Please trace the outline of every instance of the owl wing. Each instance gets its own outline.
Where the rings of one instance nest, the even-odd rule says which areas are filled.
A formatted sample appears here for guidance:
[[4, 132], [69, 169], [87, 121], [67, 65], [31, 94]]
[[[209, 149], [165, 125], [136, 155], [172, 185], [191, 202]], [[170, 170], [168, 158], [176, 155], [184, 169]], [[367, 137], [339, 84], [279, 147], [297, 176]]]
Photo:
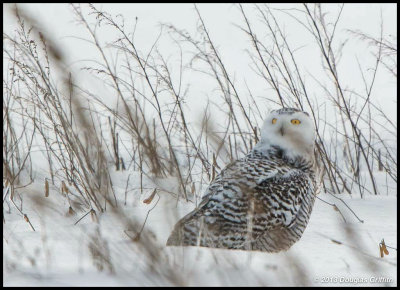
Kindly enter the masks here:
[[179, 220], [175, 226], [167, 242], [167, 245], [195, 245], [193, 236], [196, 236], [201, 229], [201, 223], [203, 223], [205, 215], [209, 216], [210, 211], [212, 211], [215, 206], [215, 201], [220, 199], [221, 190], [227, 176], [236, 176], [243, 160], [236, 160], [225, 167], [215, 178], [209, 185], [198, 206], [192, 211]]
[[283, 226], [290, 227], [298, 216], [302, 203], [306, 196], [312, 195], [313, 189], [309, 175], [303, 172], [302, 170], [291, 168], [283, 173], [278, 173], [259, 182], [255, 190], [258, 194], [258, 199], [263, 203], [265, 211], [273, 211], [272, 219], [275, 223]]
[[311, 177], [303, 171], [296, 169], [292, 169], [283, 174], [278, 174], [274, 177], [263, 180], [257, 189], [260, 194], [259, 198], [264, 206], [265, 209], [263, 223], [258, 224], [259, 230], [255, 232], [251, 245], [252, 250], [259, 250], [271, 252], [276, 252], [287, 249], [300, 238], [307, 225], [312, 209], [315, 200], [314, 187]]
[[200, 241], [200, 245], [207, 246], [207, 244], [213, 244], [216, 248], [219, 245], [218, 236], [226, 236], [232, 234], [237, 237], [237, 243], [245, 237], [248, 209], [248, 192], [253, 191], [255, 188], [260, 186], [260, 181], [272, 178], [279, 172], [275, 168], [270, 167], [265, 164], [259, 164], [260, 160], [250, 160], [244, 158], [235, 161], [226, 166], [216, 177], [211, 183], [207, 189], [198, 207], [181, 219], [176, 225], [166, 244], [169, 245], [199, 245], [199, 237], [203, 233], [208, 233], [207, 242], [204, 236]]

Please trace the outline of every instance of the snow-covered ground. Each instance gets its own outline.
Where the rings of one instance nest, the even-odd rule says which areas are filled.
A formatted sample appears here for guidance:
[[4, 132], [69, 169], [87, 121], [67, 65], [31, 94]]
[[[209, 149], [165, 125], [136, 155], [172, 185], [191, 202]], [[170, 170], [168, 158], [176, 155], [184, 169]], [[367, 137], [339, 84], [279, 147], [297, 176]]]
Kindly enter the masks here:
[[[3, 246], [4, 286], [121, 286], [160, 285], [219, 286], [296, 285], [331, 286], [357, 285], [396, 286], [397, 250], [388, 248], [390, 254], [380, 258], [379, 243], [383, 238], [388, 246], [397, 248], [396, 194], [394, 189], [387, 195], [374, 196], [368, 195], [362, 199], [345, 195], [340, 196], [364, 223], [362, 223], [346, 208], [345, 204], [333, 196], [321, 193], [316, 201], [310, 222], [302, 238], [289, 251], [277, 254], [191, 247], [184, 248], [166, 247], [165, 243], [176, 221], [195, 207], [194, 203], [178, 202], [171, 194], [159, 192], [150, 204], [142, 203], [152, 192], [144, 192], [142, 196], [130, 194], [124, 207], [125, 172], [120, 174], [120, 187], [116, 186], [123, 215], [110, 210], [98, 216], [98, 223], [94, 222], [89, 214], [76, 225], [73, 224], [86, 213], [82, 211], [74, 216], [67, 216], [69, 204], [56, 188], [51, 189], [49, 198], [44, 197], [43, 185], [33, 184], [20, 191], [23, 201], [23, 212], [29, 217], [35, 232], [11, 204], [10, 211], [5, 206], [3, 230]], [[128, 236], [134, 237], [149, 213], [140, 241], [132, 241]], [[324, 202], [335, 203], [344, 217], [331, 206]]]

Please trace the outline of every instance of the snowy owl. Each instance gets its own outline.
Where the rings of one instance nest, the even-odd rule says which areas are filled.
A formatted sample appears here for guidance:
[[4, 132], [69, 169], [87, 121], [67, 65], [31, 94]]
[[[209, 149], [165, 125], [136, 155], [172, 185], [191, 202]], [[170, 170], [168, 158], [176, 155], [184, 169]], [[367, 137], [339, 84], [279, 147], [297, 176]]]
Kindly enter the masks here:
[[288, 249], [300, 239], [308, 223], [315, 199], [314, 145], [315, 133], [313, 122], [308, 113], [292, 108], [283, 108], [271, 112], [264, 122], [261, 131], [261, 139], [246, 156], [227, 165], [211, 183], [207, 189], [199, 206], [180, 220], [175, 226], [167, 242], [167, 246], [192, 246], [277, 252]]

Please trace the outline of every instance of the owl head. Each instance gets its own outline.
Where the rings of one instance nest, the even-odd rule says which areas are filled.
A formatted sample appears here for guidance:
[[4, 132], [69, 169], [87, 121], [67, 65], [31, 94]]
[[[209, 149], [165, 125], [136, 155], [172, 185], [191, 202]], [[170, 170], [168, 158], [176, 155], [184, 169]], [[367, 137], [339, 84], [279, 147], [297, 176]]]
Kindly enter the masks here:
[[267, 150], [271, 146], [276, 146], [284, 150], [288, 157], [302, 156], [303, 157], [310, 156], [311, 158], [313, 152], [315, 137], [316, 134], [313, 120], [310, 117], [308, 113], [294, 108], [284, 108], [271, 111], [267, 118], [265, 120], [261, 129], [261, 141], [258, 147], [263, 150]]

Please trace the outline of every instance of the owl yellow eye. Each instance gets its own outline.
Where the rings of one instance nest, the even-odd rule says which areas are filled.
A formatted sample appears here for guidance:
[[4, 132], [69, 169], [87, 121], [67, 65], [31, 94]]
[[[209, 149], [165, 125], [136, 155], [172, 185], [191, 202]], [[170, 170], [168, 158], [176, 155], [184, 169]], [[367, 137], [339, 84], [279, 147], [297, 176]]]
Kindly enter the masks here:
[[275, 124], [277, 120], [278, 119], [274, 118], [272, 120], [272, 124]]
[[301, 122], [301, 121], [297, 119], [293, 119], [292, 118], [291, 123], [295, 125], [299, 125]]

